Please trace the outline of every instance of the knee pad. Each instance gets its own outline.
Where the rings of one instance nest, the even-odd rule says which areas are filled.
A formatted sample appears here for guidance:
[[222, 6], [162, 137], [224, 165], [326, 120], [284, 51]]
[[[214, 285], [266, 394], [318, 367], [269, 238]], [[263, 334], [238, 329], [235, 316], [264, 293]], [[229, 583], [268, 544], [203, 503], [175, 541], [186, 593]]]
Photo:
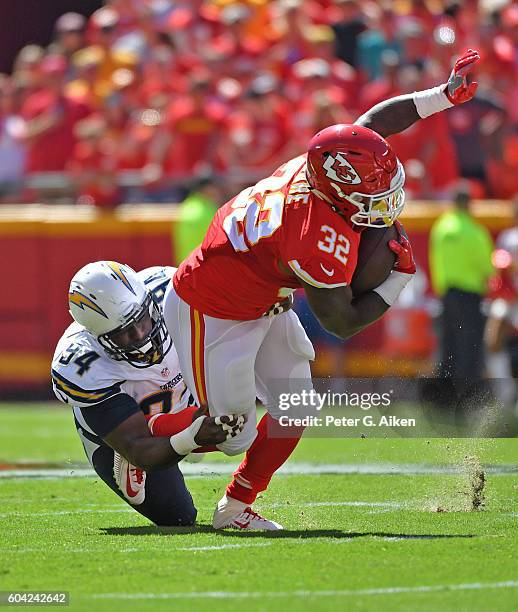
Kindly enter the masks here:
[[147, 518], [148, 518], [159, 527], [191, 526], [195, 524], [197, 515], [197, 510], [193, 505], [191, 509], [186, 509], [181, 512], [172, 509], [169, 511], [162, 509], [158, 512], [149, 514]]
[[230, 356], [226, 347], [217, 347], [208, 351], [209, 356], [206, 361], [209, 378], [208, 393], [212, 398], [211, 409], [217, 414], [226, 414], [230, 413], [237, 414], [247, 413], [255, 408], [256, 395], [255, 382], [253, 371], [253, 358], [249, 354], [242, 356]]

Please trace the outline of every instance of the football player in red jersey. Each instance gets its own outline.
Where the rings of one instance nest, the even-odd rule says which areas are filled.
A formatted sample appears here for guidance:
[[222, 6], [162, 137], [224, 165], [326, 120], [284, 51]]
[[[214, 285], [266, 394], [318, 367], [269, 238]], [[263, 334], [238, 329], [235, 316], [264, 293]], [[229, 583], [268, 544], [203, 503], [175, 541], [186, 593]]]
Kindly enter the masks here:
[[[217, 446], [229, 456], [248, 451], [215, 511], [212, 525], [217, 529], [228, 527], [247, 529], [280, 529], [279, 525], [258, 515], [250, 507], [259, 492], [265, 490], [274, 472], [286, 461], [302, 435], [303, 428], [282, 428], [277, 420], [280, 414], [274, 400], [271, 381], [283, 379], [289, 393], [312, 390], [310, 362], [314, 357], [313, 348], [294, 312], [289, 309], [289, 295], [299, 286], [305, 290], [310, 306], [324, 328], [341, 338], [348, 338], [381, 317], [416, 272], [410, 244], [400, 230], [398, 241], [389, 242], [398, 259], [390, 276], [373, 291], [354, 297], [349, 285], [355, 269], [362, 228], [394, 224], [404, 205], [404, 169], [384, 137], [403, 131], [418, 120], [473, 98], [477, 84], [468, 82], [467, 75], [480, 56], [471, 49], [458, 59], [447, 84], [383, 101], [361, 116], [354, 125], [335, 125], [321, 131], [311, 140], [307, 153], [284, 164], [274, 174], [238, 194], [217, 212], [201, 246], [180, 265], [165, 297], [164, 316], [178, 352], [182, 373], [199, 406], [205, 406], [211, 415], [237, 413], [250, 415], [241, 434]], [[256, 396], [262, 400], [268, 411], [257, 426], [255, 416]]]

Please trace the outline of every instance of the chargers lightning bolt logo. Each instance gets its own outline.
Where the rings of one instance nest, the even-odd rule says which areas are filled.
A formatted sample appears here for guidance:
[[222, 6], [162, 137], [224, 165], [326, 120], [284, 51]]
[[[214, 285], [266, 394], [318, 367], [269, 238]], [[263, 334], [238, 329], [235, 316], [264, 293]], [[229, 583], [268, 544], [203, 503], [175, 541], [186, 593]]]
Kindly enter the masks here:
[[109, 268], [110, 268], [126, 287], [129, 291], [130, 290], [135, 296], [136, 294], [133, 288], [128, 280], [119, 263], [111, 261], [108, 261], [107, 264]]
[[91, 309], [103, 317], [108, 318], [106, 314], [93, 300], [81, 293], [76, 290], [69, 293], [69, 303], [74, 305], [84, 310], [86, 307]]

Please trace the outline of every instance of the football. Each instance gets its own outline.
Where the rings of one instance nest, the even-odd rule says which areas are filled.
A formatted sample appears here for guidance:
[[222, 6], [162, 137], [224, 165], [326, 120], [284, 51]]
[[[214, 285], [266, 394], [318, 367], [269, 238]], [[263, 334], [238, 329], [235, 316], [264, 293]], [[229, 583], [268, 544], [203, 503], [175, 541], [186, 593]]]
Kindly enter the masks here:
[[398, 234], [394, 225], [381, 228], [367, 228], [362, 232], [358, 256], [357, 266], [351, 282], [351, 288], [355, 296], [363, 294], [379, 286], [388, 276], [393, 268], [396, 258], [395, 254], [388, 248], [388, 242], [393, 239], [397, 240]]

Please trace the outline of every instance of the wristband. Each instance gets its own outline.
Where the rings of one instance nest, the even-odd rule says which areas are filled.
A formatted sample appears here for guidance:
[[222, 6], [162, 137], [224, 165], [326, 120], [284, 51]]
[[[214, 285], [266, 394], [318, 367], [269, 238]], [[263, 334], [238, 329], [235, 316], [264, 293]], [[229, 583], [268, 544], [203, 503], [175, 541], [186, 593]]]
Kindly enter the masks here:
[[388, 306], [392, 306], [413, 275], [393, 270], [388, 277], [383, 283], [373, 290], [375, 292], [383, 299]]
[[170, 437], [170, 443], [174, 451], [179, 455], [187, 455], [195, 449], [201, 447], [193, 440], [199, 431], [206, 416], [200, 416], [188, 427], [182, 431]]
[[430, 89], [416, 92], [413, 93], [413, 100], [417, 111], [420, 117], [424, 119], [438, 112], [445, 110], [454, 106], [445, 93], [445, 85], [441, 85]]

